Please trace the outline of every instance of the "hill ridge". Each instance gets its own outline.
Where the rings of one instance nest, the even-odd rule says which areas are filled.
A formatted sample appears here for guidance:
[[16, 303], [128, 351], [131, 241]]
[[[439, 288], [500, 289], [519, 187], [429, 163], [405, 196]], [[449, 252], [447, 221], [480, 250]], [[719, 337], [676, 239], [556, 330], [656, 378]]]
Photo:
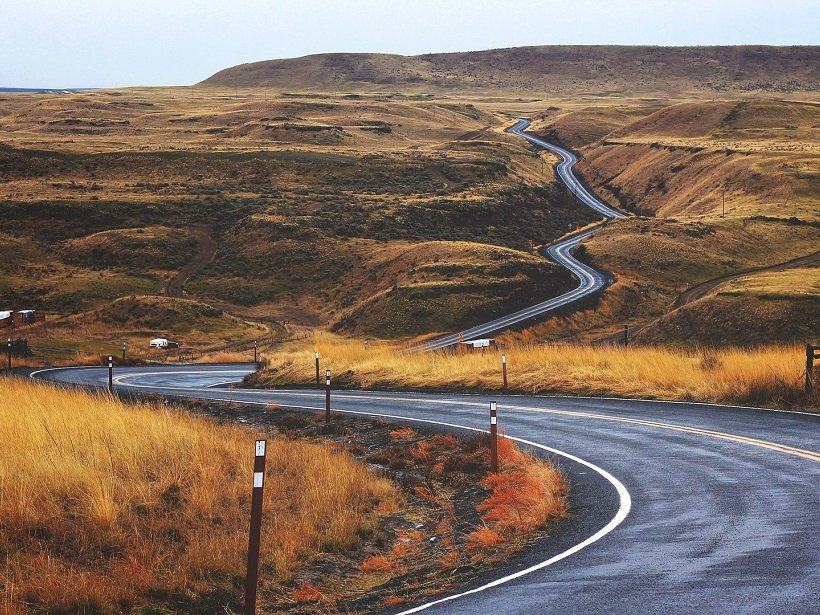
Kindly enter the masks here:
[[729, 92], [778, 93], [816, 92], [820, 87], [820, 46], [681, 46], [554, 45], [503, 48], [479, 51], [431, 53], [411, 56], [383, 53], [322, 53], [293, 58], [267, 60], [239, 65], [221, 70], [202, 82], [207, 85], [234, 87], [272, 87], [283, 90], [382, 89], [400, 88], [443, 89], [535, 91], [607, 95], [664, 92], [712, 94]]

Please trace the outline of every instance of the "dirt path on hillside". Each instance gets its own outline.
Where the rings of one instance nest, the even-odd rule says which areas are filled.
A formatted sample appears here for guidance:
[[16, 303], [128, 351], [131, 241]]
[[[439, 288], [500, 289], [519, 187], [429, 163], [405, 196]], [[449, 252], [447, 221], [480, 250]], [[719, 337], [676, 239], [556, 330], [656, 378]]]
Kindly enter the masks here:
[[794, 268], [812, 266], [820, 266], [820, 251], [812, 254], [794, 259], [783, 263], [719, 277], [700, 284], [685, 291], [678, 296], [673, 304], [673, 308], [678, 308], [703, 297], [726, 283], [739, 279], [756, 275], [761, 273], [777, 271], [782, 271]]
[[212, 236], [212, 228], [206, 224], [193, 229], [193, 233], [197, 237], [198, 243], [198, 248], [197, 253], [191, 261], [186, 265], [172, 278], [166, 283], [164, 291], [166, 296], [178, 298], [184, 298], [184, 286], [192, 276], [214, 260], [217, 245]]
[[[629, 328], [630, 340], [637, 338], [643, 331], [654, 325], [673, 311], [685, 305], [693, 302], [713, 292], [722, 286], [732, 281], [768, 272], [785, 270], [802, 267], [820, 266], [820, 251], [782, 263], [723, 276], [705, 282], [691, 288], [678, 295], [669, 311], [645, 324]], [[599, 339], [593, 343], [597, 344], [620, 344], [623, 340], [623, 332], [619, 332]]]

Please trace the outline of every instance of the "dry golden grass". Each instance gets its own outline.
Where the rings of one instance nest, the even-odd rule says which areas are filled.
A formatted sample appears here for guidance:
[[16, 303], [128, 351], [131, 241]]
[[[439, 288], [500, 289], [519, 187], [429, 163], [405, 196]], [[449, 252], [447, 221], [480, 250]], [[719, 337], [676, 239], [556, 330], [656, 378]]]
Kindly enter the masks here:
[[[35, 611], [115, 613], [149, 602], [148, 594], [159, 601], [175, 592], [200, 592], [242, 581], [246, 550], [254, 435], [237, 427], [226, 427], [160, 407], [125, 405], [111, 397], [58, 389], [12, 379], [4, 381], [0, 404], [0, 549], [4, 554], [0, 579], [0, 614], [13, 615]], [[269, 438], [261, 575], [270, 586], [289, 577], [307, 559], [320, 550], [343, 548], [356, 542], [358, 531], [374, 527], [378, 502], [394, 502], [398, 494], [386, 480], [375, 478], [351, 457], [329, 447]]]
[[218, 352], [199, 356], [192, 361], [195, 363], [245, 363], [254, 361], [252, 351], [249, 352]]
[[[541, 345], [537, 346], [513, 346], [506, 348], [509, 388], [520, 393], [614, 396], [775, 406], [785, 404], [818, 406], [818, 399], [808, 400], [802, 396], [805, 350], [798, 346], [773, 346], [750, 349], [731, 348], [711, 350], [641, 347]], [[258, 375], [257, 384], [285, 385], [314, 382], [314, 348], [320, 352], [322, 369], [331, 369], [339, 384], [369, 388], [415, 387], [496, 390], [501, 388], [500, 352], [470, 353], [442, 352], [405, 354], [395, 345], [370, 342], [366, 350], [361, 341], [337, 338], [326, 334], [312, 340], [294, 342], [269, 358], [269, 368]]]
[[732, 281], [720, 290], [720, 293], [745, 297], [749, 295], [768, 296], [781, 298], [820, 298], [820, 267], [803, 267], [784, 271], [763, 272], [749, 277]]

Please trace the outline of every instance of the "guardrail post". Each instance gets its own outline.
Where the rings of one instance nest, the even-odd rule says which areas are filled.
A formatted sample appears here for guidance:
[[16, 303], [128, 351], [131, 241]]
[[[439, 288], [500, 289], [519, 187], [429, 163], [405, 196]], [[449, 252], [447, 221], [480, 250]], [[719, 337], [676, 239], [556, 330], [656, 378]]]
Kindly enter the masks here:
[[260, 551], [262, 513], [266, 450], [266, 440], [257, 440], [255, 447], [255, 456], [253, 472], [253, 483], [247, 564], [245, 587], [244, 615], [255, 615], [257, 595], [259, 557]]
[[329, 423], [331, 419], [331, 370], [327, 369], [326, 372], [326, 386], [325, 390], [326, 394], [326, 413], [325, 417], [327, 422]]
[[490, 460], [491, 472], [498, 473], [497, 423], [497, 402], [490, 402]]
[[109, 393], [113, 393], [113, 357], [109, 355], [108, 358], [108, 389]]
[[506, 354], [502, 354], [502, 370], [503, 390], [504, 395], [508, 392], [507, 371]]
[[315, 353], [315, 369], [316, 387], [320, 389], [320, 370], [319, 353], [317, 350]]

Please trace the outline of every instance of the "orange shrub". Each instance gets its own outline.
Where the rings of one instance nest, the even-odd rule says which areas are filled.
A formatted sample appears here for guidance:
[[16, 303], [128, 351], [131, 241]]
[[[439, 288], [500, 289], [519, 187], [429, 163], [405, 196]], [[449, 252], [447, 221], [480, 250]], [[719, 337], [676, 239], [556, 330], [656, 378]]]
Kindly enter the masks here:
[[532, 531], [546, 523], [549, 518], [565, 516], [566, 512], [566, 500], [564, 496], [566, 489], [566, 483], [558, 470], [552, 467], [534, 463], [508, 471], [488, 475], [482, 483], [493, 490], [491, 495], [476, 508], [484, 513], [482, 517], [485, 523], [502, 534], [520, 533], [522, 539], [527, 537]]
[[318, 602], [323, 599], [323, 595], [319, 589], [314, 586], [306, 584], [304, 584], [299, 588], [291, 593], [291, 598], [297, 602]]
[[416, 433], [412, 428], [408, 426], [404, 426], [390, 431], [390, 436], [395, 439], [411, 439], [416, 437]]
[[496, 547], [504, 541], [499, 533], [486, 527], [481, 527], [468, 534], [465, 537], [468, 550], [477, 550]]
[[380, 555], [373, 555], [368, 557], [360, 564], [359, 569], [364, 572], [381, 572], [390, 570], [395, 566], [392, 562], [384, 556]]

